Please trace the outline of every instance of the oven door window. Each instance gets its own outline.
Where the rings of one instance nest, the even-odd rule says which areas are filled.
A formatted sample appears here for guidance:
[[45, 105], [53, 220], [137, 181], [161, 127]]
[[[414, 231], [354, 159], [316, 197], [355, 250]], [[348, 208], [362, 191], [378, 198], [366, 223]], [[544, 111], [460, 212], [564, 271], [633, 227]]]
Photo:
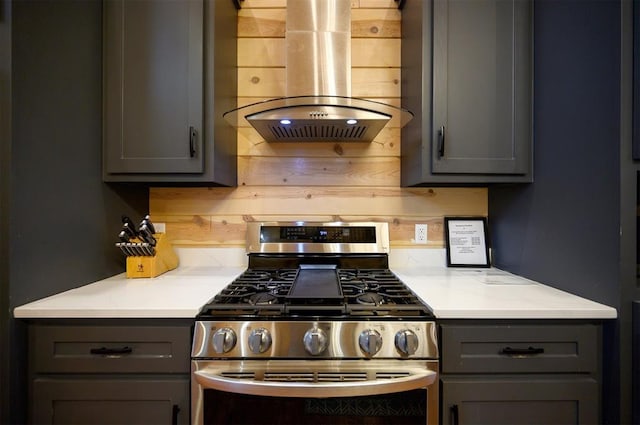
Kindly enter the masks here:
[[422, 389], [383, 395], [329, 398], [266, 397], [231, 393], [207, 389], [204, 392], [204, 423], [212, 425], [265, 425], [269, 424], [292, 425], [307, 424], [311, 425], [330, 424], [397, 425], [395, 424], [411, 425], [418, 424], [423, 425], [427, 423], [427, 389]]

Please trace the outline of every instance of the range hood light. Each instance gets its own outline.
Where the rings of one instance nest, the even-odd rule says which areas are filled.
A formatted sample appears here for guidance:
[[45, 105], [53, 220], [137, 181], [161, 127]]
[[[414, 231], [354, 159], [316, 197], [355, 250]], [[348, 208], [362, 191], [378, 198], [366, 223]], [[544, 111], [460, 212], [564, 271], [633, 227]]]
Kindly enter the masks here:
[[280, 122], [280, 124], [285, 125], [289, 125], [291, 124], [291, 120], [287, 119], [281, 119]]
[[357, 124], [358, 121], [355, 119], [348, 119], [346, 122], [348, 123], [346, 124], [353, 125]]

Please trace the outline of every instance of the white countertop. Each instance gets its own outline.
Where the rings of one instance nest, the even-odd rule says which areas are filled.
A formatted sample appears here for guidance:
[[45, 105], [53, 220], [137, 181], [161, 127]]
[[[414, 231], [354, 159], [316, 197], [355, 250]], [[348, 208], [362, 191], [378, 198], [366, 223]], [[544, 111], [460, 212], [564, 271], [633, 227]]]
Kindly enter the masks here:
[[19, 318], [194, 318], [202, 307], [209, 301], [226, 285], [243, 271], [243, 267], [195, 267], [183, 266], [154, 278], [145, 278], [127, 279], [124, 273], [90, 284], [29, 303], [14, 309], [14, 317]]
[[613, 308], [497, 269], [448, 269], [444, 267], [393, 268], [394, 273], [410, 287], [431, 309], [437, 318], [494, 319], [603, 319], [616, 318], [618, 312]]
[[[618, 316], [615, 309], [497, 269], [449, 269], [442, 265], [442, 254], [435, 250], [404, 250], [390, 257], [391, 268], [432, 310], [437, 318], [532, 319], [607, 319]], [[188, 249], [179, 251], [180, 265], [177, 269], [151, 279], [128, 279], [121, 274], [14, 308], [14, 318], [192, 318], [225, 286], [246, 268], [242, 251], [224, 251], [222, 257], [214, 251]]]

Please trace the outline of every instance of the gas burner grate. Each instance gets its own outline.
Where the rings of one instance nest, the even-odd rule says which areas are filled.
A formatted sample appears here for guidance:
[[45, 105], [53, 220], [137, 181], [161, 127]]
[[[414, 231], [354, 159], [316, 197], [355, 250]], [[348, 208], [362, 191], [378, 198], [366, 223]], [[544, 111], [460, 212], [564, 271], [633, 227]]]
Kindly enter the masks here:
[[418, 317], [431, 316], [428, 308], [409, 290], [407, 286], [388, 269], [364, 268], [337, 268], [337, 283], [340, 287], [341, 293], [338, 298], [332, 297], [291, 297], [291, 293], [299, 273], [299, 268], [277, 268], [271, 269], [249, 268], [215, 296], [211, 303], [203, 308], [202, 315], [217, 316], [256, 317], [264, 316], [271, 317], [308, 317], [312, 316], [343, 317], [400, 316], [405, 317], [414, 316]]

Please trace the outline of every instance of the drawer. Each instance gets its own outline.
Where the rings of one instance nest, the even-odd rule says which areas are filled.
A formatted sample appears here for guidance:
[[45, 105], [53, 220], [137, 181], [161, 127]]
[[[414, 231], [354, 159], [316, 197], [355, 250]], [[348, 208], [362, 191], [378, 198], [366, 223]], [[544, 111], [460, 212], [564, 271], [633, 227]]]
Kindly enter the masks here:
[[591, 373], [597, 371], [599, 347], [599, 326], [591, 324], [561, 325], [455, 325], [441, 324], [441, 341], [442, 345], [441, 360], [442, 373], [543, 373], [547, 372], [570, 373]]
[[143, 373], [147, 372], [186, 373], [190, 372], [190, 356], [191, 330], [190, 326], [62, 326], [33, 325], [29, 329], [30, 347], [29, 351], [32, 370], [36, 373], [59, 372], [70, 373]]

